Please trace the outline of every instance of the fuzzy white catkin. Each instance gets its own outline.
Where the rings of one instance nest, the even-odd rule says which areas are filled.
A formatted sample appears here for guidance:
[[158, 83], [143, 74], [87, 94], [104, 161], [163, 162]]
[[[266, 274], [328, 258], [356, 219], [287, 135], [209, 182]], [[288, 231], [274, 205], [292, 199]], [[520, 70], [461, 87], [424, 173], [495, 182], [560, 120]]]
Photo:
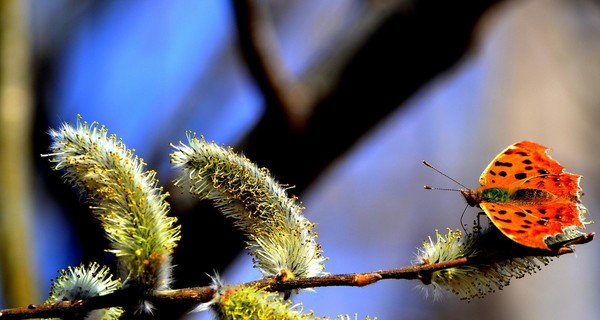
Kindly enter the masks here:
[[289, 300], [284, 300], [281, 296], [276, 293], [266, 291], [262, 289], [251, 286], [229, 286], [225, 285], [218, 275], [211, 276], [212, 280], [211, 286], [216, 292], [215, 296], [210, 302], [204, 303], [192, 311], [195, 312], [210, 310], [214, 311], [217, 319], [287, 319], [291, 320], [312, 319], [324, 319], [319, 317], [314, 317], [313, 312], [303, 312], [302, 304], [294, 304]]
[[439, 289], [444, 289], [458, 295], [460, 299], [469, 300], [476, 298], [482, 298], [486, 295], [509, 285], [512, 279], [520, 278], [540, 270], [542, 265], [546, 265], [551, 261], [551, 257], [541, 256], [510, 256], [511, 249], [500, 246], [494, 248], [489, 246], [481, 247], [480, 243], [490, 229], [482, 231], [476, 228], [474, 232], [464, 234], [459, 230], [453, 231], [449, 229], [447, 235], [442, 235], [436, 230], [435, 240], [430, 237], [417, 252], [414, 264], [431, 264], [450, 261], [465, 257], [470, 258], [478, 258], [494, 250], [498, 259], [487, 259], [478, 264], [473, 264], [448, 268], [432, 272], [430, 279], [432, 290], [424, 287], [426, 294], [432, 293], [434, 297], [437, 297]]
[[232, 218], [235, 226], [244, 232], [248, 237], [247, 244], [254, 258], [255, 265], [262, 273], [264, 277], [281, 277], [285, 278], [318, 276], [323, 274], [325, 258], [319, 245], [316, 241], [317, 235], [313, 230], [314, 225], [302, 215], [303, 208], [296, 198], [288, 196], [285, 188], [274, 180], [267, 169], [258, 167], [243, 155], [236, 154], [232, 148], [224, 148], [188, 132], [188, 145], [182, 142], [172, 147], [176, 150], [171, 154], [171, 163], [182, 172], [174, 184], [188, 189], [191, 194], [201, 199], [211, 200], [225, 216]]
[[[52, 281], [51, 291], [46, 303], [54, 303], [64, 301], [75, 301], [105, 295], [113, 292], [121, 287], [121, 281], [112, 279], [109, 268], [105, 266], [101, 266], [97, 263], [93, 262], [86, 266], [82, 264], [77, 267], [69, 267], [60, 271], [60, 275]], [[106, 308], [86, 312], [85, 317], [77, 317], [88, 320], [94, 320], [98, 319], [107, 320], [118, 319], [124, 311], [120, 308]]]
[[100, 221], [110, 242], [110, 251], [117, 256], [120, 267], [120, 276], [124, 281], [124, 286], [134, 286], [144, 290], [161, 290], [169, 287], [171, 270], [171, 254], [179, 239], [179, 228], [176, 224], [176, 218], [167, 216], [169, 206], [165, 199], [167, 195], [158, 186], [154, 171], [144, 171], [145, 163], [113, 135], [109, 135], [106, 129], [94, 122], [90, 125], [79, 117], [76, 127], [66, 123], [56, 130], [49, 130], [52, 141], [49, 154], [45, 155], [55, 164], [54, 169], [63, 171], [65, 180], [79, 189], [86, 195], [94, 214]]

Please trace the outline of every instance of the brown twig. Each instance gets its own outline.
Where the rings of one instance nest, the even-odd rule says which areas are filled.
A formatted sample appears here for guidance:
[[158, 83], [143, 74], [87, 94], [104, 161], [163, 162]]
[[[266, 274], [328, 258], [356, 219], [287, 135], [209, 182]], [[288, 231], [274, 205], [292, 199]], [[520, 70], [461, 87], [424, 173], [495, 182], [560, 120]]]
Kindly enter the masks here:
[[[167, 305], [175, 302], [180, 303], [184, 302], [190, 305], [208, 302], [217, 294], [211, 286], [166, 290], [150, 295], [136, 294], [127, 289], [118, 291], [111, 294], [73, 302], [65, 301], [52, 304], [34, 305], [18, 308], [0, 310], [0, 319], [18, 319], [59, 317], [68, 314], [109, 307], [126, 307], [133, 306], [141, 300], [147, 300], [154, 304]], [[341, 274], [317, 277], [288, 279], [284, 281], [273, 278], [269, 278], [232, 286], [246, 286], [250, 285], [270, 291], [277, 292], [289, 291], [298, 289], [331, 286], [349, 286], [360, 287], [372, 284], [384, 279], [420, 280], [427, 285], [432, 272], [448, 268], [485, 263], [488, 259], [497, 259], [497, 257], [479, 257], [475, 259], [463, 258], [444, 262], [416, 265], [400, 268], [361, 273]], [[571, 248], [563, 247], [556, 251], [552, 251], [532, 249], [523, 249], [517, 256], [557, 256], [573, 252]], [[581, 244], [591, 241], [595, 233], [589, 233], [570, 244]]]
[[[208, 302], [214, 297], [215, 292], [212, 287], [202, 287], [168, 290], [163, 291], [151, 296], [137, 296], [126, 290], [118, 291], [111, 294], [73, 302], [65, 301], [53, 304], [33, 305], [26, 307], [0, 310], [0, 319], [18, 319], [60, 317], [62, 315], [96, 309], [121, 306], [131, 306], [143, 299], [154, 303], [167, 304], [173, 301], [194, 303], [198, 304]], [[467, 258], [455, 260], [436, 264], [418, 265], [403, 268], [362, 273], [344, 274], [307, 278], [298, 278], [281, 281], [271, 278], [250, 282], [242, 285], [252, 285], [270, 291], [287, 291], [297, 289], [330, 286], [363, 286], [371, 284], [383, 279], [421, 279], [423, 273], [429, 273], [437, 270], [464, 265], [469, 262]]]

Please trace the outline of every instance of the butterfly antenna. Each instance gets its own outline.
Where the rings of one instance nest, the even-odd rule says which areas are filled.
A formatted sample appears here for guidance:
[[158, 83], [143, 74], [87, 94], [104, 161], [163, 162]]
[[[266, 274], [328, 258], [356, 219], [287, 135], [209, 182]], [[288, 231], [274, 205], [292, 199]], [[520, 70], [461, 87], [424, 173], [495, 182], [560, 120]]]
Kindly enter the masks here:
[[424, 185], [424, 189], [428, 190], [432, 190], [449, 191], [463, 191], [460, 189], [446, 188], [442, 188], [432, 187], [428, 185]]
[[[445, 177], [459, 185], [465, 189], [470, 189], [453, 178], [444, 173], [433, 166], [429, 163], [426, 161], [424, 160], [422, 161], [424, 165], [432, 169]], [[451, 189], [447, 189], [433, 188], [429, 186], [426, 186], [423, 188], [431, 190], [431, 189], [442, 190], [455, 191], [459, 191], [461, 190]]]

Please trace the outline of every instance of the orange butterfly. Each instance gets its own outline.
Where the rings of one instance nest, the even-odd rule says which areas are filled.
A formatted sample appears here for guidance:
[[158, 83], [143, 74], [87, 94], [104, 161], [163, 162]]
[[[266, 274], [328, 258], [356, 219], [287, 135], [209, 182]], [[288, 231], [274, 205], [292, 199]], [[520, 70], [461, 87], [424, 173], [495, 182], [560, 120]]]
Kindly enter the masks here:
[[480, 187], [475, 189], [459, 190], [469, 205], [480, 207], [499, 230], [505, 235], [519, 244], [529, 247], [553, 251], [570, 244], [588, 242], [593, 238], [594, 233], [584, 234], [578, 228], [584, 229], [584, 215], [588, 212], [581, 202], [582, 190], [579, 184], [581, 176], [566, 172], [561, 165], [547, 154], [548, 148], [531, 141], [521, 141], [509, 146], [493, 159], [481, 175], [479, 181]]

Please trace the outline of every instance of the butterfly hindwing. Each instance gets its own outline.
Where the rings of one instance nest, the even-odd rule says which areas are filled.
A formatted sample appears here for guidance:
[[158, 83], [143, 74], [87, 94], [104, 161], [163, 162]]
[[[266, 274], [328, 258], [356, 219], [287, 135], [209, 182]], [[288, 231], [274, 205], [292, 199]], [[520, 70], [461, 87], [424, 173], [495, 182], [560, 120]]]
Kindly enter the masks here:
[[[542, 249], [550, 249], [545, 240], [551, 237], [555, 237], [563, 233], [566, 226], [574, 224], [574, 220], [579, 220], [578, 215], [580, 213], [567, 203], [559, 204], [553, 204], [551, 207], [535, 205], [517, 205], [505, 203], [482, 203], [480, 206], [488, 216], [494, 225], [505, 235], [515, 241], [525, 246]], [[557, 220], [557, 211], [563, 215]]]

